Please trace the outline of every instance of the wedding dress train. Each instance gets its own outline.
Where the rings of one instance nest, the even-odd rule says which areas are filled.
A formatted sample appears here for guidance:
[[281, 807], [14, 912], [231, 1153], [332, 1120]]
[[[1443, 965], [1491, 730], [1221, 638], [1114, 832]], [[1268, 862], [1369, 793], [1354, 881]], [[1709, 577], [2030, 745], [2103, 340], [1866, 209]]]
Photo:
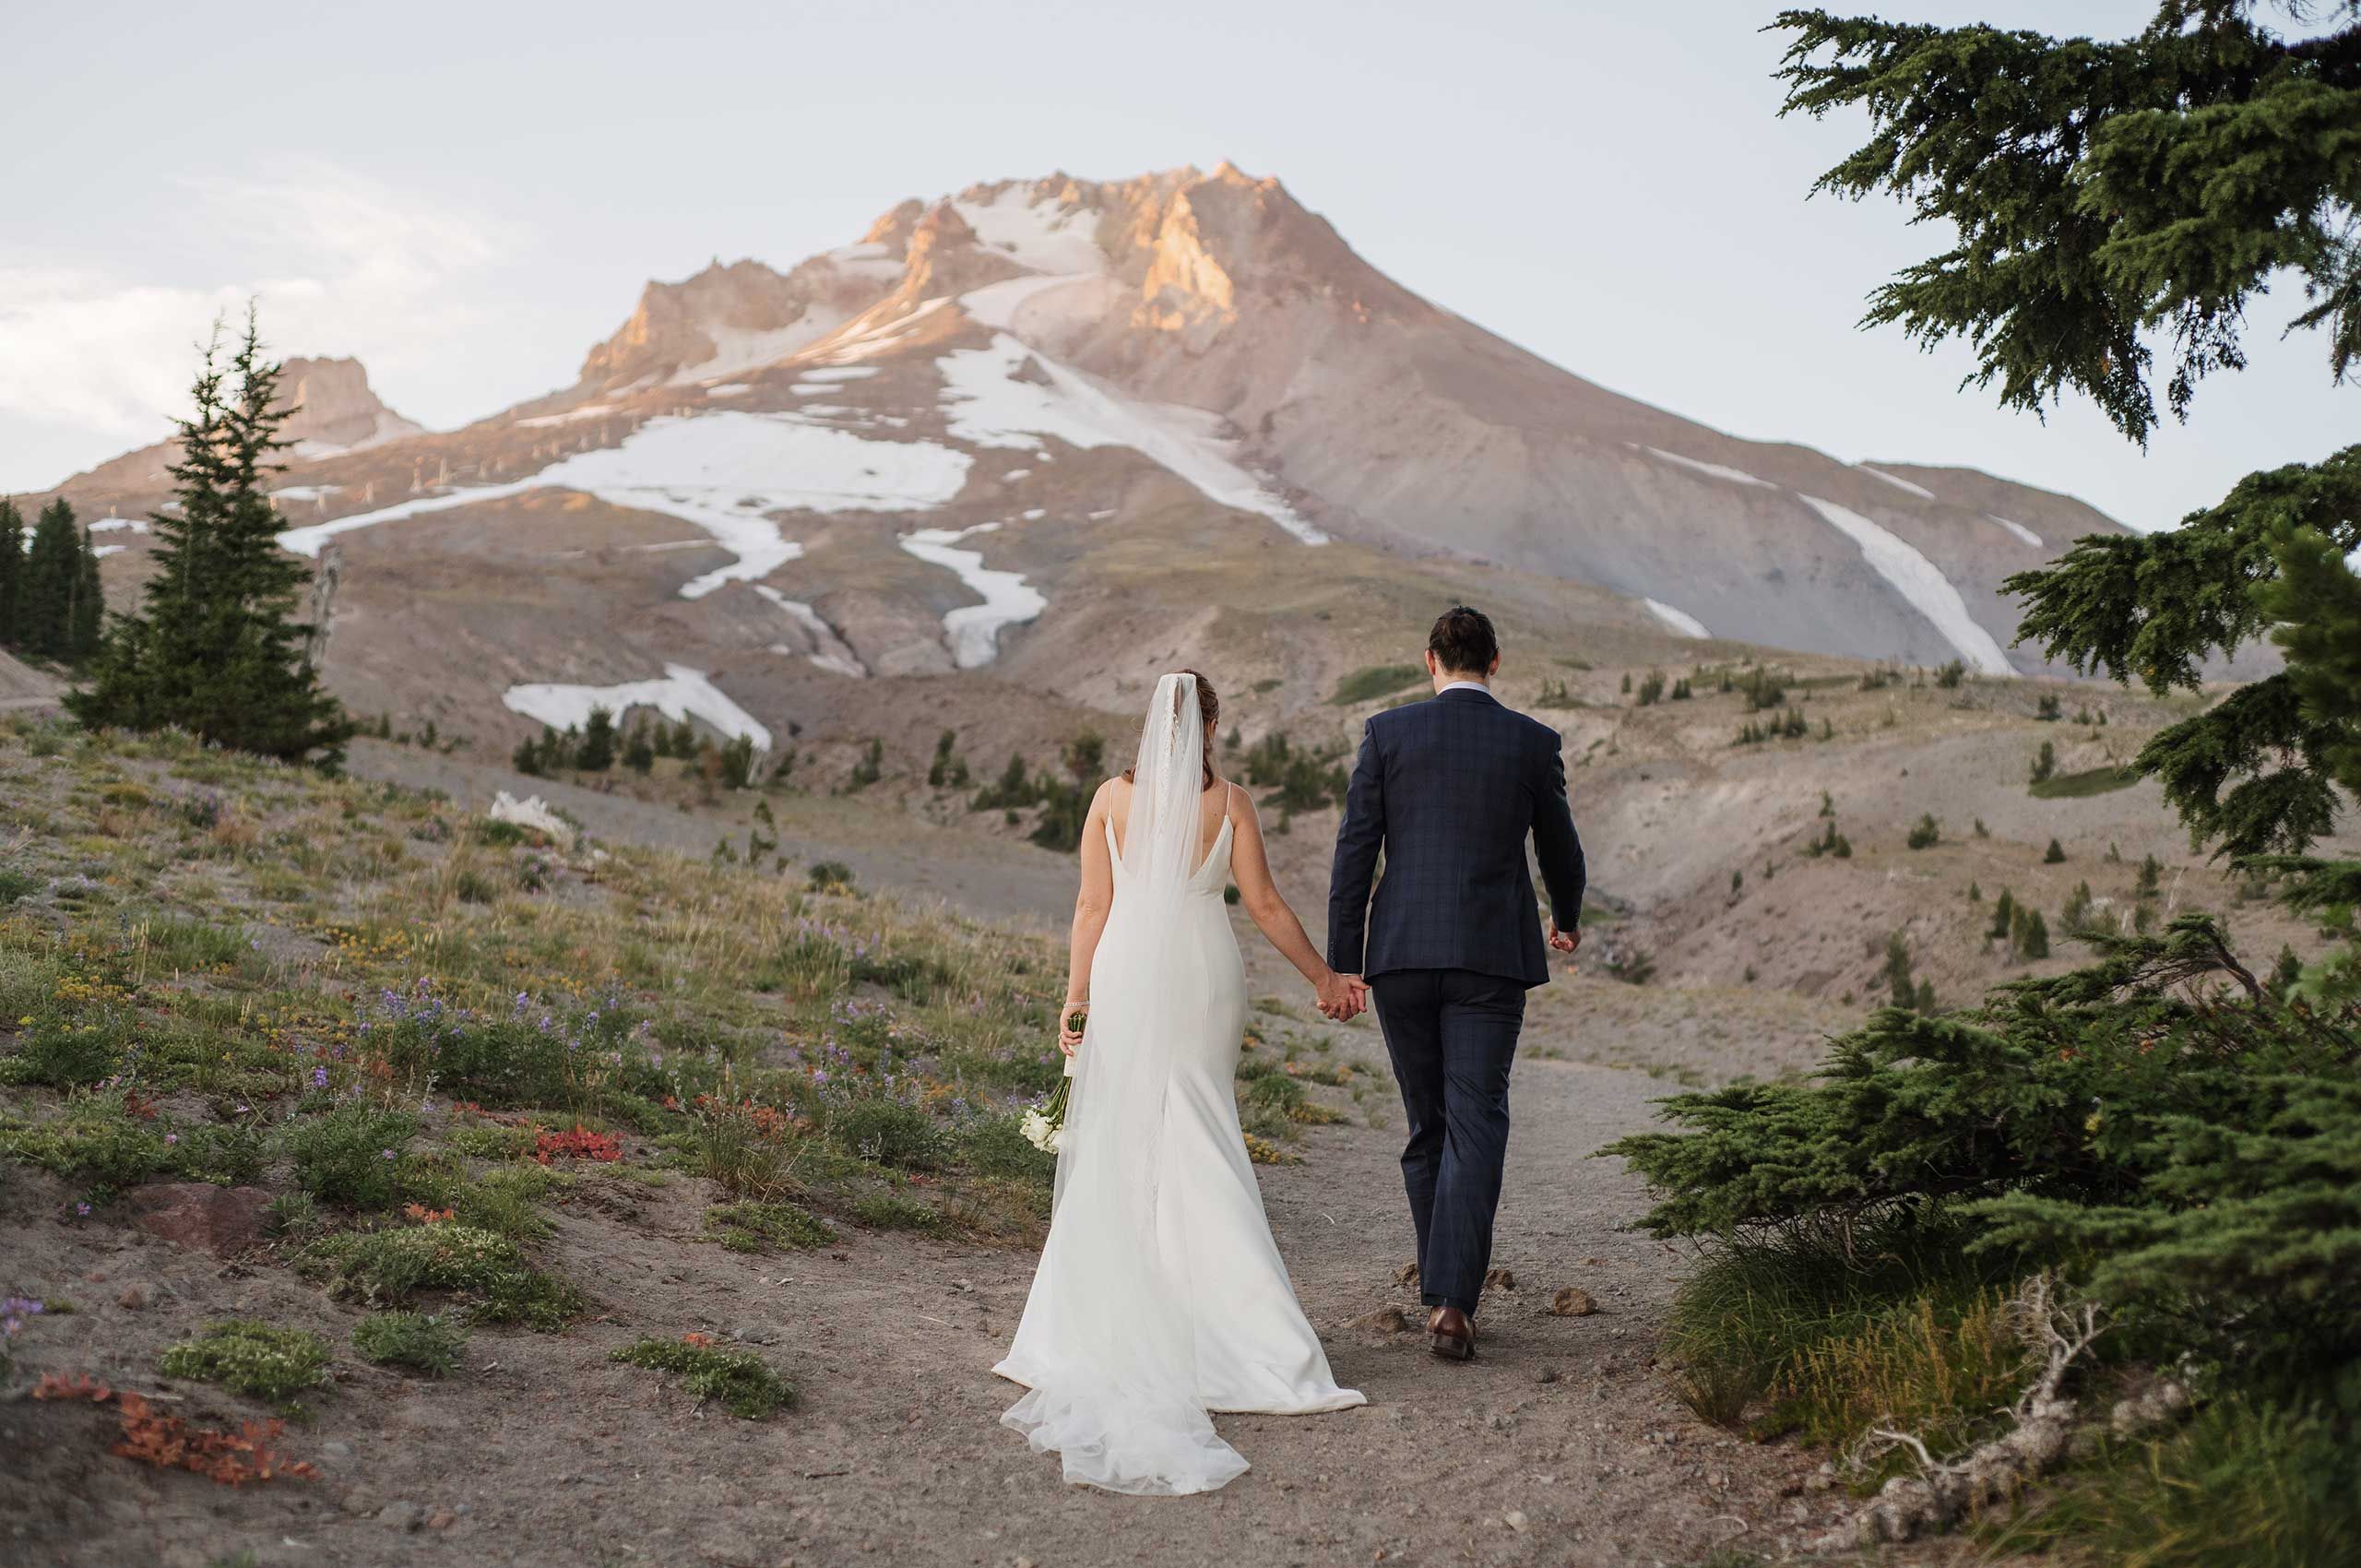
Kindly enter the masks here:
[[1014, 1345], [994, 1371], [1029, 1389], [1002, 1418], [1038, 1452], [1060, 1452], [1066, 1479], [1130, 1494], [1180, 1494], [1217, 1489], [1249, 1466], [1213, 1429], [1208, 1411], [1308, 1414], [1365, 1404], [1362, 1394], [1336, 1386], [1322, 1347], [1303, 1315], [1273, 1239], [1242, 1138], [1232, 1087], [1247, 1012], [1242, 965], [1221, 896], [1228, 873], [1231, 827], [1226, 817], [1210, 849], [1197, 864], [1202, 738], [1193, 677], [1168, 675], [1158, 688], [1135, 771], [1127, 862], [1107, 826], [1116, 892], [1091, 968], [1091, 1010], [1076, 1063], [1050, 1233]]

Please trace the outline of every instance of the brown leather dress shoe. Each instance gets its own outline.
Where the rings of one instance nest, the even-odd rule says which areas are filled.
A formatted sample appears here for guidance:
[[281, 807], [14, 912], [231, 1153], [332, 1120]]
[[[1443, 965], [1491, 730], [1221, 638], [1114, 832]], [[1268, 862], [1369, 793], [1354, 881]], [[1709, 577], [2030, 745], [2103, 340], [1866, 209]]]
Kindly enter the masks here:
[[1475, 1352], [1475, 1337], [1472, 1324], [1466, 1315], [1457, 1308], [1440, 1305], [1430, 1312], [1428, 1327], [1430, 1352], [1441, 1358], [1463, 1361], [1471, 1359]]

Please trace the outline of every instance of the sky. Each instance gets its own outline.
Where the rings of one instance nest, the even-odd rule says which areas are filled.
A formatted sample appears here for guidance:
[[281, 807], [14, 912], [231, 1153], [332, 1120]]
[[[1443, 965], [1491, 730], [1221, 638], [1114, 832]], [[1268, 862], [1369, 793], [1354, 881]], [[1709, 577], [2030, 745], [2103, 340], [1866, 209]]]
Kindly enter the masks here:
[[[19, 9], [7, 27], [19, 70], [0, 102], [0, 492], [36, 489], [165, 433], [210, 319], [255, 297], [277, 352], [358, 355], [392, 408], [443, 429], [573, 381], [584, 352], [630, 315], [643, 283], [748, 255], [783, 268], [855, 237], [897, 199], [1056, 171], [1098, 179], [1224, 160], [1280, 180], [1369, 260], [1414, 291], [1596, 382], [1744, 437], [1804, 442], [1845, 459], [1964, 464], [2079, 496], [2134, 527], [2166, 527], [2256, 468], [2322, 457], [2361, 432], [2361, 386], [2333, 387], [2318, 335], [2280, 336], [2300, 301], [2285, 290], [2250, 312], [2249, 370], [2205, 384], [2189, 424], [2162, 427], [2143, 455], [2079, 398], [2035, 419], [1959, 385], [1972, 360], [1857, 326], [1871, 289], [1944, 243], [1892, 204], [1809, 196], [1812, 180], [1865, 137], [1864, 119], [1778, 120], [1776, 4], [1718, 0], [1642, 6], [1624, 0], [1258, 0], [1149, 6], [1109, 0], [708, 0], [693, 6], [406, 2], [400, 7], [89, 1]], [[1893, 18], [2051, 29], [2060, 10], [2094, 35], [2128, 35], [2153, 15], [2153, 0], [1881, 0]]]

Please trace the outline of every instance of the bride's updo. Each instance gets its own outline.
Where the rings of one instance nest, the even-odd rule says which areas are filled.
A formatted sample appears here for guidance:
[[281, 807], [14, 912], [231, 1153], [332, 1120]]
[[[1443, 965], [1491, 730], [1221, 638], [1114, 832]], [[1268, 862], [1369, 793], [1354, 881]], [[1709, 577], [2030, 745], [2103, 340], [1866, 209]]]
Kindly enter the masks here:
[[[1217, 693], [1204, 675], [1192, 669], [1183, 669], [1173, 673], [1189, 675], [1195, 680], [1203, 723], [1209, 731], [1217, 725], [1220, 708]], [[1212, 765], [1212, 747], [1209, 741], [1202, 756], [1202, 790], [1211, 790], [1216, 777]], [[1127, 768], [1121, 776], [1127, 783], [1134, 782], [1134, 768]], [[1176, 686], [1175, 700], [1177, 705], [1180, 699], [1179, 690]]]

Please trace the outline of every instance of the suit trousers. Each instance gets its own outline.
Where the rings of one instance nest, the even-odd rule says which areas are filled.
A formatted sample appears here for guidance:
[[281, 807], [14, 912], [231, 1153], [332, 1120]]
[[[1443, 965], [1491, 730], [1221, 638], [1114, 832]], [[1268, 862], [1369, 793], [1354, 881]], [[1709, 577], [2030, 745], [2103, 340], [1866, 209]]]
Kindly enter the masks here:
[[1475, 1313], [1488, 1270], [1508, 1137], [1510, 1075], [1525, 1012], [1525, 991], [1522, 980], [1454, 968], [1392, 970], [1371, 978], [1374, 1004], [1403, 1098], [1408, 1134], [1401, 1162], [1417, 1235], [1422, 1299], [1429, 1308], [1446, 1305]]

